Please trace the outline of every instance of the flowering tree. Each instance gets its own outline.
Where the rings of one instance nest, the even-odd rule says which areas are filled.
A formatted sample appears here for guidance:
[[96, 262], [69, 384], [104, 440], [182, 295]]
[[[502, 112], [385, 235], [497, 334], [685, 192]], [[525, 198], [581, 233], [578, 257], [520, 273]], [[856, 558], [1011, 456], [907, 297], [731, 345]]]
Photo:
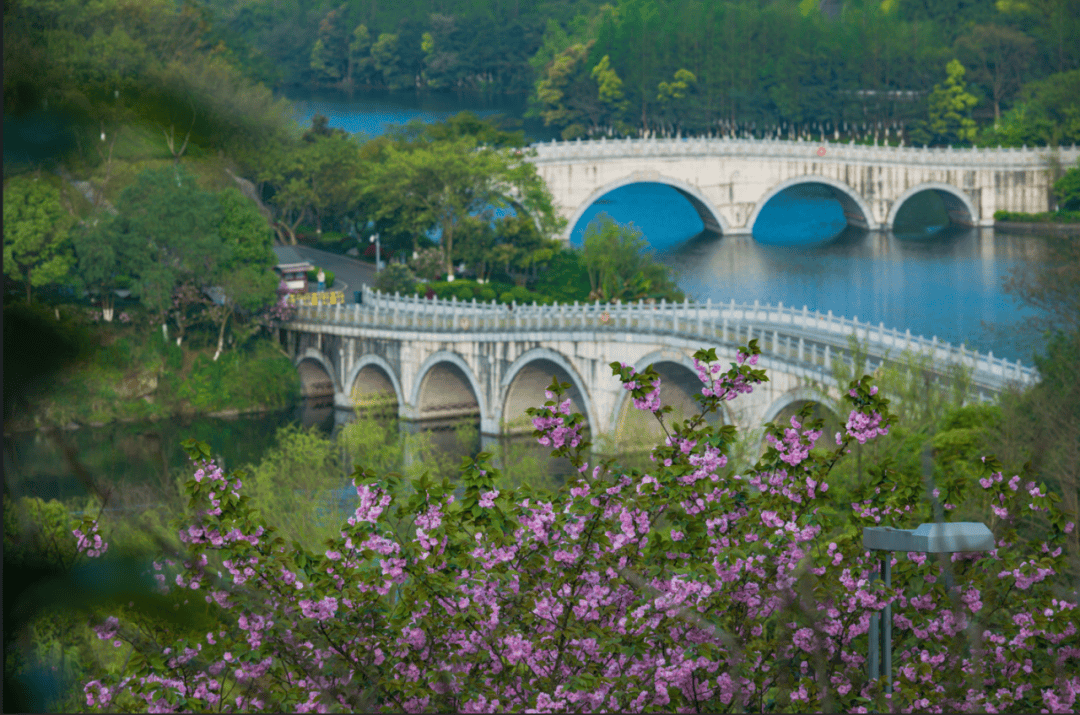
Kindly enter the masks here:
[[[1060, 541], [1076, 527], [1039, 485], [1004, 478], [990, 457], [979, 485], [994, 501], [998, 548], [986, 554], [958, 554], [934, 560], [917, 553], [892, 556], [895, 586], [871, 579], [878, 558], [860, 547], [859, 533], [865, 524], [906, 525], [925, 518], [913, 485], [884, 468], [844, 520], [818, 511], [830, 469], [854, 444], [872, 440], [888, 431], [889, 405], [864, 376], [843, 395], [852, 408], [834, 448], [818, 446], [822, 422], [808, 422], [809, 407], [783, 425], [767, 425], [767, 450], [755, 467], [743, 475], [724, 471], [736, 428], [705, 426], [703, 415], [666, 427], [657, 372], [611, 364], [638, 408], [658, 415], [667, 439], [653, 450], [654, 474], [613, 470], [613, 459], [591, 466], [582, 459], [584, 421], [563, 397], [569, 385], [552, 381], [545, 408], [529, 408], [539, 441], [572, 460], [581, 476], [556, 495], [497, 490], [487, 453], [463, 464], [461, 500], [448, 480], [436, 485], [423, 474], [396, 509], [397, 519], [411, 522], [404, 538], [385, 523], [401, 479], [355, 471], [359, 507], [321, 555], [289, 547], [247, 507], [242, 473], [225, 474], [197, 442], [184, 444], [199, 467], [187, 485], [194, 521], [179, 532], [190, 551], [181, 560], [154, 564], [160, 590], [182, 599], [202, 592], [221, 626], [196, 639], [146, 640], [153, 628], [136, 612], [102, 623], [98, 635], [135, 646], [134, 671], [86, 684], [87, 704], [94, 709], [232, 710], [535, 711], [881, 711], [888, 709], [991, 711], [1071, 708], [1080, 692], [1075, 603], [1054, 592], [1047, 580], [1062, 564]], [[711, 350], [696, 353], [703, 414], [765, 382], [753, 340], [724, 373]], [[870, 616], [891, 604], [899, 669], [892, 694], [864, 672]], [[1047, 513], [1052, 531], [1041, 545], [1019, 543], [1014, 520], [1024, 510]], [[966, 484], [939, 490], [930, 486], [930, 503], [948, 512]], [[99, 556], [105, 543], [81, 542]], [[92, 533], [89, 518], [77, 537]]]

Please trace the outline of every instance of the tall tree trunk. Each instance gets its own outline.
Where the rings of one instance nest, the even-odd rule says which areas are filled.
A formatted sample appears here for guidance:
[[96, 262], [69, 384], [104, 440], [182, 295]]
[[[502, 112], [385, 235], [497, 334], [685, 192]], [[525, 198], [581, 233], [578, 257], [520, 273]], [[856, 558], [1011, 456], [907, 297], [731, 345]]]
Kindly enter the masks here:
[[196, 113], [193, 108], [193, 115], [191, 124], [182, 144], [178, 151], [175, 147], [175, 124], [171, 124], [168, 132], [163, 131], [168, 147], [174, 158], [174, 165], [179, 165], [181, 157], [185, 151], [189, 141], [196, 119]]
[[32, 269], [28, 268], [26, 274], [26, 290], [27, 302], [28, 304], [32, 303], [32, 294], [31, 277]]
[[453, 275], [452, 252], [453, 236], [453, 220], [443, 223], [442, 234], [441, 240], [444, 244], [445, 255], [448, 279], [449, 281]]
[[[114, 147], [120, 131], [118, 128], [109, 144], [108, 157], [102, 152], [100, 147], [96, 147], [98, 153], [105, 164], [106, 168], [105, 175], [101, 181], [98, 190], [92, 194], [95, 209], [99, 207], [104, 198], [104, 192], [111, 178], [111, 174], [113, 166], [112, 161]], [[104, 142], [106, 134], [102, 122], [101, 137]]]
[[223, 350], [225, 329], [232, 311], [228, 311], [225, 315], [224, 319], [222, 320], [218, 338], [217, 349], [213, 358], [213, 361], [217, 361]]

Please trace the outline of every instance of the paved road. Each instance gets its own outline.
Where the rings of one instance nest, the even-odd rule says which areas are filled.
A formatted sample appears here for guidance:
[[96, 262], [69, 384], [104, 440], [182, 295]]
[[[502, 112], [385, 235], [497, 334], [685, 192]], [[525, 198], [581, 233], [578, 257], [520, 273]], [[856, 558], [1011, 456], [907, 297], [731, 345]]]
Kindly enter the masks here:
[[321, 267], [335, 273], [335, 281], [333, 286], [328, 286], [328, 290], [340, 291], [344, 292], [346, 305], [355, 303], [353, 291], [361, 290], [362, 285], [374, 286], [375, 270], [375, 265], [347, 257], [305, 246], [296, 246], [295, 248], [301, 256], [317, 267]]

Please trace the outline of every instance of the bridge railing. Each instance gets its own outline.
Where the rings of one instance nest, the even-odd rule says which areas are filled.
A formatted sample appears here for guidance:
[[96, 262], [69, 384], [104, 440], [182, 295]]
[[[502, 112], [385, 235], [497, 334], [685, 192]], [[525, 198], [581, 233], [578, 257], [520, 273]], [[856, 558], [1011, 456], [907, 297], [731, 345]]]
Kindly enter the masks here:
[[[814, 161], [841, 161], [887, 163], [891, 162], [936, 164], [945, 161], [952, 165], [991, 167], [1042, 167], [1054, 153], [1063, 164], [1072, 165], [1080, 155], [1075, 144], [1070, 147], [1005, 148], [881, 146], [825, 141], [766, 139], [742, 139], [699, 137], [686, 138], [606, 139], [540, 142], [530, 146], [537, 154], [529, 160], [537, 162], [555, 162], [571, 159], [683, 155], [698, 156], [715, 154], [720, 156], [739, 155], [807, 158], [814, 149]], [[817, 147], [824, 147], [827, 151], [822, 156], [816, 153]]]
[[429, 332], [451, 332], [460, 334], [579, 331], [666, 334], [730, 345], [743, 344], [756, 337], [765, 355], [829, 372], [835, 359], [852, 360], [848, 337], [854, 335], [867, 352], [869, 371], [899, 359], [906, 352], [929, 357], [936, 371], [944, 373], [949, 365], [961, 365], [971, 370], [973, 383], [982, 390], [999, 391], [1011, 382], [1029, 386], [1040, 379], [1034, 368], [960, 346], [899, 331], [844, 317], [776, 304], [723, 303], [650, 303], [602, 304], [598, 302], [582, 304], [526, 305], [470, 302], [376, 293], [365, 285], [361, 305], [300, 306], [293, 327], [308, 323]]

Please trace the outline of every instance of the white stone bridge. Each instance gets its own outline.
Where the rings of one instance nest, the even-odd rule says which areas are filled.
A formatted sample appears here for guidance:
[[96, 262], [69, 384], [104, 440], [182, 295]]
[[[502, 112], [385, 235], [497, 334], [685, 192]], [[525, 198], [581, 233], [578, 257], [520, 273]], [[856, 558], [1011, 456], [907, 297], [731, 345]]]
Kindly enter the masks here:
[[838, 317], [782, 306], [712, 303], [526, 306], [458, 302], [376, 294], [365, 286], [362, 305], [304, 306], [283, 329], [287, 350], [299, 369], [305, 396], [332, 396], [337, 408], [388, 402], [402, 420], [428, 422], [465, 417], [478, 417], [482, 436], [532, 431], [524, 409], [544, 404], [544, 391], [554, 376], [570, 384], [574, 410], [584, 415], [593, 436], [622, 437], [628, 412], [635, 412], [627, 392], [612, 374], [610, 362], [626, 362], [640, 371], [652, 364], [662, 377], [661, 400], [688, 416], [699, 411], [692, 397], [702, 390], [691, 357], [698, 349], [714, 347], [724, 370], [735, 360], [736, 348], [757, 337], [762, 353], [758, 367], [766, 368], [769, 382], [725, 405], [720, 419], [745, 431], [786, 415], [810, 401], [839, 416], [833, 362], [851, 359], [848, 336], [854, 334], [866, 348], [870, 370], [910, 352], [929, 356], [935, 372], [945, 374], [953, 364], [971, 369], [973, 399], [987, 400], [1010, 383], [1033, 384], [1039, 378], [1032, 368], [944, 343]]
[[800, 184], [820, 184], [829, 188], [842, 206], [849, 225], [870, 230], [892, 229], [899, 209], [912, 196], [931, 189], [941, 197], [952, 222], [964, 225], [992, 226], [994, 211], [1039, 212], [1051, 210], [1054, 163], [1065, 169], [1075, 166], [1080, 153], [1076, 148], [972, 149], [893, 147], [780, 140], [690, 139], [629, 139], [539, 143], [531, 146], [537, 153], [531, 159], [553, 196], [557, 212], [568, 220], [565, 240], [587, 208], [610, 191], [632, 183], [655, 182], [672, 186], [690, 202], [707, 229], [723, 234], [750, 234], [761, 210], [778, 193]]

